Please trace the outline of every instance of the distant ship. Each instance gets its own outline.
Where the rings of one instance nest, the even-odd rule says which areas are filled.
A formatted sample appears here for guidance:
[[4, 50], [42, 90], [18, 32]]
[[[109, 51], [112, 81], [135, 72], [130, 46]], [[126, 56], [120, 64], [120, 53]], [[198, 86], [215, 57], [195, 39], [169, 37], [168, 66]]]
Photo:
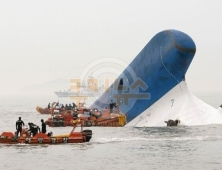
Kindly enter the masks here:
[[[70, 86], [70, 89], [62, 91], [54, 91], [54, 92], [59, 98], [70, 97], [94, 97], [92, 98], [96, 97], [98, 98], [100, 96], [105, 92], [105, 88], [104, 85], [100, 86], [98, 86], [98, 80], [90, 76], [87, 80], [87, 82], [80, 82], [80, 80], [78, 79], [72, 79], [71, 78], [70, 83], [74, 83], [74, 85]], [[88, 85], [85, 85], [86, 84]]]
[[54, 91], [54, 92], [59, 98], [68, 97], [80, 96], [95, 97], [99, 97], [102, 93], [103, 95], [104, 90], [99, 91], [99, 93], [94, 93], [93, 91], [85, 89], [86, 90], [81, 90], [81, 92], [72, 91], [69, 89], [70, 90], [58, 91]]

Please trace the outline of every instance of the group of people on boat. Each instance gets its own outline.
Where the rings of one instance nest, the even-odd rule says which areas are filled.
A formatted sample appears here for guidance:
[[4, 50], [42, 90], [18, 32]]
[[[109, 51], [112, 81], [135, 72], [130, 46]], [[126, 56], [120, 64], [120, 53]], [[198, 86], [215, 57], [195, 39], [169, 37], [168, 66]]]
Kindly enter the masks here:
[[77, 108], [77, 105], [74, 103], [71, 104], [71, 102], [68, 106], [68, 104], [62, 105], [64, 104], [57, 102], [58, 103], [54, 103], [56, 102], [52, 103], [52, 106], [50, 102], [48, 105], [48, 109], [54, 108], [55, 109], [60, 109], [69, 110], [73, 110]]
[[[30, 135], [30, 136], [34, 136], [38, 133], [46, 133], [47, 129], [46, 131], [46, 124], [42, 118], [41, 120], [41, 127], [42, 127], [40, 130], [39, 126], [31, 122], [28, 123], [29, 129], [28, 128], [27, 133], [31, 134]], [[20, 116], [19, 118], [16, 122], [16, 134], [17, 138], [20, 134], [21, 137], [22, 131], [22, 126], [25, 126], [25, 124], [21, 118]]]
[[[46, 124], [42, 118], [41, 120], [41, 128], [40, 130], [39, 126], [31, 122], [28, 123], [29, 127], [29, 129], [25, 132], [27, 133], [32, 137], [36, 135], [38, 133], [45, 133], [47, 132], [46, 128]], [[80, 125], [81, 127], [81, 131], [83, 131], [83, 128], [84, 122], [81, 118], [77, 117], [73, 117], [75, 118], [71, 121], [71, 123], [73, 127], [72, 132], [71, 130], [71, 134], [76, 128], [76, 127]], [[25, 126], [25, 124], [21, 118], [20, 116], [19, 118], [16, 122], [16, 134], [14, 134], [18, 137], [22, 135], [22, 130], [23, 128], [21, 127]], [[52, 136], [52, 132], [48, 132], [50, 133], [47, 133], [47, 136]]]

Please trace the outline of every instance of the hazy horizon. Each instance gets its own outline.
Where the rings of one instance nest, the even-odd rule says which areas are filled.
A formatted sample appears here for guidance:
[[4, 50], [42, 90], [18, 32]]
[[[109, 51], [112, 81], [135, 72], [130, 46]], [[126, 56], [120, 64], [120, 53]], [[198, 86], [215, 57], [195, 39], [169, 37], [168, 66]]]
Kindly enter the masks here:
[[[168, 29], [175, 29], [186, 33], [193, 39], [196, 45], [197, 51], [186, 75], [186, 80], [191, 92], [196, 92], [200, 91], [205, 92], [221, 92], [222, 82], [220, 78], [222, 71], [222, 52], [219, 46], [222, 42], [222, 22], [220, 18], [222, 15], [221, 6], [222, 2], [218, 0], [213, 1], [207, 0], [186, 1], [180, 2], [175, 0], [163, 1], [164, 0], [150, 1], [141, 0], [137, 1], [108, 1], [97, 0], [93, 1], [56, 1], [22, 1], [0, 1], [0, 20], [1, 24], [0, 33], [0, 54], [1, 58], [0, 69], [1, 82], [0, 94], [6, 94], [13, 93], [26, 86], [40, 84], [60, 78], [64, 79], [79, 78], [87, 68], [92, 69], [92, 63], [96, 61], [101, 64], [102, 60], [107, 58], [109, 61], [121, 63], [116, 70], [115, 74], [121, 72], [137, 55], [156, 33]], [[105, 71], [109, 70], [110, 66], [107, 66]]]

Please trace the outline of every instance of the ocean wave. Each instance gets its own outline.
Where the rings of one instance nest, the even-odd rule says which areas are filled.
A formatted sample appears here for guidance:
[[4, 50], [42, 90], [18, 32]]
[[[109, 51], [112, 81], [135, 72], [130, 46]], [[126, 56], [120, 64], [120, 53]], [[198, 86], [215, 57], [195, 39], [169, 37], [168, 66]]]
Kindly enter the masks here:
[[151, 137], [151, 138], [138, 137], [120, 138], [116, 137], [110, 138], [102, 138], [92, 139], [92, 143], [104, 144], [109, 143], [124, 142], [141, 141], [211, 141], [222, 140], [222, 136], [218, 136], [220, 135], [216, 136], [204, 136], [186, 137], [175, 137], [169, 138], [171, 137], [161, 138], [155, 138]]

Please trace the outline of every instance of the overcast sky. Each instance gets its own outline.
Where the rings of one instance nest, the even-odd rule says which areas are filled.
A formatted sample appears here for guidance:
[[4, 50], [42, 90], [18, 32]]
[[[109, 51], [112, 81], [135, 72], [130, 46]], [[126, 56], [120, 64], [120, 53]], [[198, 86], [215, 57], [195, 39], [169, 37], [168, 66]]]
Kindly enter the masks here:
[[0, 56], [1, 60], [0, 65], [0, 93], [5, 93], [17, 90], [22, 87], [27, 85], [43, 83], [58, 78], [71, 78], [78, 77], [86, 67], [95, 61], [104, 58], [113, 58], [129, 64], [156, 33], [168, 29], [175, 29], [186, 33], [193, 39], [197, 47], [197, 51], [193, 61], [190, 66], [186, 75], [187, 82], [191, 91], [222, 91], [222, 18], [222, 0], [188, 0], [184, 1], [174, 0], [112, 0], [48, 0], [28, 1], [20, 0], [8, 1], [0, 0]]

